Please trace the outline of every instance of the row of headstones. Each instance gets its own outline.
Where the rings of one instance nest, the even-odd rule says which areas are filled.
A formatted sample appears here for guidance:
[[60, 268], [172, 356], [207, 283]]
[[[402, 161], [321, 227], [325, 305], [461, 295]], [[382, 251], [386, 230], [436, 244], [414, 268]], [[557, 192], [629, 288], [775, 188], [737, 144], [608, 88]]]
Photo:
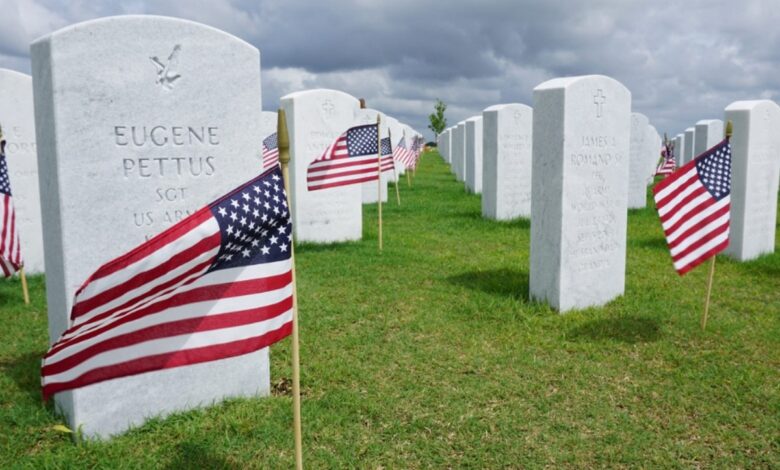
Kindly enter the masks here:
[[[444, 160], [451, 164], [452, 173], [473, 193], [481, 193], [483, 217], [502, 220], [531, 217], [531, 252], [530, 293], [533, 298], [545, 300], [560, 310], [600, 305], [624, 292], [627, 209], [645, 207], [648, 184], [653, 183], [662, 145], [661, 137], [643, 114], [631, 113], [630, 91], [614, 80], [601, 75], [550, 80], [534, 89], [534, 109], [521, 104], [494, 105], [446, 130], [437, 139]], [[736, 102], [726, 108], [724, 117], [734, 123], [730, 245], [726, 253], [741, 261], [774, 252], [780, 153], [780, 107], [770, 100]], [[682, 165], [723, 139], [723, 121], [709, 120], [698, 123], [694, 136], [682, 136]]]
[[735, 101], [724, 109], [724, 120], [716, 119], [699, 120], [694, 126], [675, 136], [673, 143], [675, 154], [675, 162], [678, 167], [686, 164], [716, 145], [725, 138], [724, 122], [732, 121], [733, 133], [730, 141], [732, 148], [731, 203], [729, 245], [724, 253], [739, 261], [748, 261], [765, 254], [774, 252], [776, 234], [777, 202], [780, 174], [780, 106], [772, 100]]
[[[32, 76], [6, 69], [0, 69], [0, 121], [8, 143], [6, 153], [9, 163], [9, 171], [25, 265], [27, 274], [44, 273], [43, 230], [42, 226], [34, 116]], [[322, 138], [320, 142], [298, 140], [292, 143], [292, 153], [301, 154], [300, 148], [319, 148], [332, 135], [337, 135], [345, 130], [344, 126], [377, 122], [377, 115], [381, 116], [383, 136], [391, 135], [396, 144], [402, 136], [408, 141], [421, 135], [406, 124], [375, 109], [365, 108], [352, 109], [358, 100], [346, 94], [332, 90], [311, 90], [299, 96], [299, 103], [309, 101], [308, 108], [324, 107], [336, 117], [335, 110], [330, 108], [336, 96], [345, 95], [348, 106], [354, 115], [352, 119], [336, 120], [316, 124], [326, 124], [326, 131], [304, 124]], [[355, 217], [360, 213], [358, 200], [364, 204], [376, 203], [381, 197], [382, 202], [387, 202], [387, 184], [398, 182], [398, 176], [405, 174], [405, 167], [396, 161], [394, 172], [384, 172], [379, 183], [369, 182], [361, 184], [361, 197], [351, 196], [353, 209], [349, 214], [338, 209], [332, 214], [326, 214], [318, 209], [301, 209], [301, 219], [321, 218], [319, 225], [336, 226], [340, 233], [323, 232], [318, 228], [303, 234], [300, 241], [325, 242], [360, 239], [362, 231], [360, 224], [350, 223], [343, 225], [330, 217]], [[275, 132], [277, 125], [277, 112], [262, 110], [260, 127], [263, 138]], [[186, 188], [159, 188], [158, 202], [171, 201], [178, 197], [186, 197]], [[136, 224], [154, 225], [154, 214], [137, 215]], [[162, 216], [163, 227], [181, 218], [182, 212]], [[310, 152], [294, 162], [303, 162], [297, 172], [305, 175], [304, 163], [317, 153]], [[151, 177], [149, 163], [142, 160], [144, 168], [138, 168], [140, 177]], [[142, 141], [141, 131], [133, 128], [129, 137]], [[125, 171], [133, 171], [134, 162], [125, 160]], [[161, 129], [156, 129], [152, 138], [159, 139]], [[328, 190], [316, 196], [333, 194], [335, 190]], [[329, 206], [330, 202], [325, 200], [322, 205]], [[298, 190], [306, 187], [305, 182]], [[316, 226], [318, 222], [314, 220], [312, 224]]]
[[[276, 130], [276, 113], [261, 113], [260, 53], [255, 47], [223, 31], [181, 19], [151, 16], [119, 16], [72, 25], [35, 41], [31, 46], [32, 76], [0, 70], [0, 121], [7, 135], [9, 168], [27, 271], [43, 272], [45, 262], [50, 343], [67, 328], [74, 293], [91, 272], [262, 171], [262, 139]], [[111, 380], [55, 395], [55, 406], [66, 415], [72, 429], [80, 428], [86, 436], [108, 436], [154, 416], [214, 402], [224, 397], [268, 395], [270, 388], [268, 348], [249, 354], [191, 366], [174, 368]], [[332, 242], [361, 239], [363, 188], [354, 186], [308, 192], [305, 170], [343, 131], [358, 123], [376, 122], [378, 111], [361, 108], [359, 100], [341, 91], [317, 89], [290, 94], [281, 99], [290, 134], [291, 194], [297, 242]], [[382, 115], [383, 133], [391, 132], [395, 143], [405, 134], [407, 142], [420, 134], [395, 119]], [[376, 182], [365, 192], [367, 200], [378, 195]]]
[[[497, 220], [510, 220], [531, 215], [531, 185], [533, 109], [527, 105], [515, 103], [491, 106], [482, 111], [482, 115], [469, 118], [443, 131], [438, 138], [441, 154], [452, 170], [457, 180], [463, 182], [469, 191], [482, 196], [482, 213], [485, 218]], [[662, 137], [642, 113], [630, 113], [630, 145], [629, 152], [628, 209], [644, 208], [646, 204], [646, 188], [653, 181], [662, 145]], [[604, 142], [593, 142], [594, 147], [604, 146]]]

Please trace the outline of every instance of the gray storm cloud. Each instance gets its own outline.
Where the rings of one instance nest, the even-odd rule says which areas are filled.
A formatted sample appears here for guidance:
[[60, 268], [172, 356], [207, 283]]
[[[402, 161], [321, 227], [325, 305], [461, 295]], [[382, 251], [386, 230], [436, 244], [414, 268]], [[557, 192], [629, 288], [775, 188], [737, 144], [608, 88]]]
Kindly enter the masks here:
[[326, 87], [344, 90], [423, 131], [436, 97], [448, 103], [447, 119], [452, 124], [499, 102], [530, 103], [534, 85], [556, 76], [602, 73], [618, 79], [632, 91], [634, 110], [646, 114], [659, 130], [675, 134], [700, 119], [721, 117], [725, 106], [738, 99], [780, 98], [780, 9], [776, 0], [720, 1], [495, 1], [459, 1], [397, 0], [392, 2], [285, 0], [255, 1], [128, 1], [0, 0], [0, 66], [29, 72], [28, 43], [37, 36], [74, 22], [115, 14], [157, 14], [181, 17], [223, 29], [257, 46], [262, 52], [264, 109], [275, 109], [282, 95], [305, 88]]

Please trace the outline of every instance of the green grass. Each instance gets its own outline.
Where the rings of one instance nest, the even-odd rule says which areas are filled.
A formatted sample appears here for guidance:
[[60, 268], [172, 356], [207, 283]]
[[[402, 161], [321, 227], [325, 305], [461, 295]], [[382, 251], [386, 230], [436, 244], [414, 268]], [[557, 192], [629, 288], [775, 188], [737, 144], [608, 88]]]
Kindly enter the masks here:
[[[582, 467], [779, 468], [780, 460], [780, 252], [745, 264], [719, 256], [708, 329], [699, 329], [707, 271], [703, 266], [681, 279], [673, 270], [653, 208], [629, 212], [626, 293], [606, 306], [561, 315], [528, 299], [529, 221], [498, 223], [481, 219], [479, 197], [466, 194], [436, 155], [425, 156], [411, 190], [401, 182], [402, 206], [385, 205], [385, 253], [377, 254], [376, 205], [364, 207], [364, 241], [357, 243], [298, 247], [305, 464], [310, 468], [424, 468]], [[32, 306], [22, 304], [18, 279], [0, 281], [0, 467], [247, 467], [292, 468], [292, 402], [286, 390], [290, 375], [290, 340], [272, 347], [272, 383], [278, 391], [271, 398], [232, 400], [220, 405], [152, 421], [108, 442], [76, 442], [51, 427], [64, 421], [39, 399], [39, 360], [47, 346], [44, 282], [40, 277], [32, 277]]]

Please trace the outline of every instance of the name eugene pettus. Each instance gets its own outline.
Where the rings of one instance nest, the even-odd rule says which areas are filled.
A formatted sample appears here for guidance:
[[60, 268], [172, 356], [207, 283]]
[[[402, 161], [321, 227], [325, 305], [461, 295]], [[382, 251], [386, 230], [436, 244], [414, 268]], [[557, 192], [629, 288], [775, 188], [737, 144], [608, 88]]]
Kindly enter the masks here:
[[[220, 145], [219, 128], [215, 126], [158, 126], [113, 126], [113, 136], [115, 145], [119, 147], [145, 148], [182, 147], [191, 147], [212, 148]], [[156, 176], [211, 176], [215, 173], [214, 156], [171, 156], [123, 158], [123, 166], [125, 178], [134, 175], [144, 178]]]

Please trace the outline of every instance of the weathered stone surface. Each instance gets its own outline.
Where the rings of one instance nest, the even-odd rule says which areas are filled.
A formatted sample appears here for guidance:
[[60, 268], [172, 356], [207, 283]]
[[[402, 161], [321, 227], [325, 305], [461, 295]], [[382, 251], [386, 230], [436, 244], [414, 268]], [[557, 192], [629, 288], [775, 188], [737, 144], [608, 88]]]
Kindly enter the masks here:
[[530, 283], [530, 298], [546, 301], [560, 311], [603, 304], [624, 293], [626, 248], [627, 193], [631, 98], [630, 92], [620, 83], [609, 77], [593, 75], [549, 80], [536, 87], [534, 93], [532, 198]]
[[[154, 16], [128, 16], [105, 18], [69, 26], [33, 42], [31, 49], [46, 264], [50, 341], [56, 340], [67, 325], [74, 292], [96, 269], [252, 177], [260, 173], [261, 149], [260, 109], [261, 97], [259, 52], [256, 48], [220, 30], [188, 21]], [[190, 366], [167, 369], [103, 382], [55, 395], [56, 406], [64, 412], [72, 428], [82, 430], [86, 436], [108, 436], [152, 417], [212, 403], [226, 397], [268, 395], [270, 387], [268, 353], [266, 349], [237, 357]]]

